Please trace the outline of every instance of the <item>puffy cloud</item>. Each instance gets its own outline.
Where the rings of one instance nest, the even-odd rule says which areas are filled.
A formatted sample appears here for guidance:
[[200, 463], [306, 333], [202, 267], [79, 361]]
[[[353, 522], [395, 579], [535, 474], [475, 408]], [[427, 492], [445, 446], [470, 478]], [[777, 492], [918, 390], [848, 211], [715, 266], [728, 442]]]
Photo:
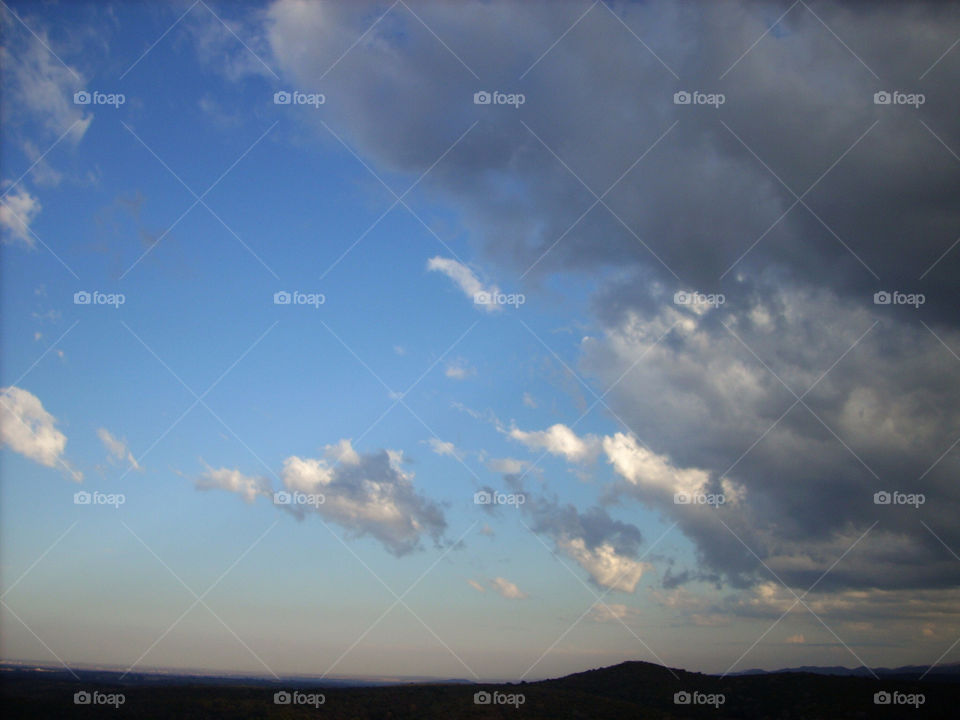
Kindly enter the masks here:
[[356, 453], [349, 440], [342, 440], [337, 445], [327, 446], [323, 458], [301, 458], [293, 455], [285, 460], [282, 475], [283, 485], [290, 490], [324, 495], [324, 502], [306, 508], [358, 535], [370, 535], [382, 543], [387, 550], [399, 557], [419, 547], [422, 535], [430, 535], [438, 544], [447, 525], [442, 510], [434, 503], [416, 492], [412, 482], [413, 474], [403, 471], [402, 454], [387, 450], [366, 454]]
[[593, 580], [600, 586], [630, 593], [634, 591], [644, 571], [652, 567], [647, 563], [639, 562], [617, 552], [614, 546], [607, 542], [588, 549], [583, 538], [558, 539], [558, 547], [569, 555], [588, 572]]
[[77, 482], [82, 481], [83, 476], [81, 472], [73, 468], [63, 457], [67, 439], [65, 435], [56, 428], [57, 419], [44, 409], [41, 400], [28, 391], [15, 386], [10, 386], [0, 390], [0, 441], [16, 452], [46, 467], [61, 467], [68, 477]]
[[[6, 125], [22, 132], [27, 125], [33, 131], [43, 132], [50, 142], [69, 130], [68, 139], [75, 143], [82, 139], [94, 116], [82, 113], [83, 106], [73, 104], [73, 93], [84, 87], [84, 78], [75, 68], [63, 65], [47, 48], [58, 49], [47, 33], [43, 25], [32, 18], [28, 23], [39, 38], [40, 42], [4, 10], [1, 15], [4, 28], [5, 43], [0, 49], [0, 63], [4, 68], [4, 86], [5, 100], [2, 114]], [[32, 160], [38, 154], [34, 144], [23, 146]]]
[[489, 297], [500, 292], [496, 285], [488, 285], [481, 282], [470, 268], [454, 259], [438, 257], [429, 258], [427, 265], [427, 270], [440, 272], [452, 280], [476, 307], [484, 309], [489, 312], [495, 312], [503, 307], [495, 303], [485, 302], [477, 296], [485, 295]]
[[216, 469], [207, 466], [207, 470], [195, 481], [196, 488], [201, 490], [220, 489], [238, 493], [246, 502], [251, 503], [259, 496], [272, 497], [270, 481], [262, 477], [247, 476], [235, 469], [222, 468]]
[[431, 449], [435, 454], [443, 456], [458, 457], [455, 445], [451, 442], [447, 441], [442, 441], [435, 437], [429, 439], [428, 443]]
[[111, 461], [127, 461], [132, 469], [138, 471], [142, 471], [142, 469], [133, 455], [128, 448], [125, 439], [121, 440], [112, 435], [107, 429], [102, 427], [97, 430], [98, 436], [108, 451]]
[[0, 200], [0, 228], [6, 231], [7, 236], [20, 241], [30, 248], [36, 244], [31, 232], [30, 227], [42, 207], [38, 199], [22, 188], [10, 192]]
[[567, 555], [577, 562], [598, 586], [632, 593], [643, 573], [652, 568], [649, 564], [635, 559], [643, 536], [635, 526], [613, 519], [603, 508], [593, 507], [582, 513], [572, 505], [560, 505], [548, 499], [527, 496], [528, 500], [522, 507], [525, 512], [531, 514], [534, 520], [533, 531], [551, 536], [558, 551]]
[[490, 580], [490, 584], [493, 589], [503, 597], [507, 599], [523, 599], [527, 597], [527, 594], [523, 592], [513, 583], [501, 577], [497, 577]]
[[[325, 446], [320, 458], [292, 456], [285, 459], [280, 477], [283, 486], [287, 491], [316, 496], [318, 502], [291, 504], [278, 503], [277, 507], [302, 518], [313, 513], [344, 528], [355, 536], [371, 535], [394, 555], [401, 556], [418, 548], [424, 535], [430, 536], [439, 545], [446, 527], [446, 520], [440, 507], [417, 492], [412, 483], [413, 475], [403, 470], [403, 453], [387, 449], [367, 454], [357, 453], [349, 439], [342, 439], [338, 443]], [[250, 502], [260, 495], [273, 498], [273, 489], [268, 479], [243, 475], [237, 470], [209, 468], [196, 482], [197, 489], [222, 489], [238, 493]]]
[[613, 436], [603, 438], [602, 447], [615, 471], [634, 486], [664, 491], [672, 497], [674, 493], [686, 493], [690, 494], [702, 491], [709, 478], [707, 472], [697, 469], [679, 469], [671, 465], [666, 457], [658, 455], [639, 445], [635, 436], [618, 433]]
[[[650, 314], [630, 313], [599, 337], [583, 340], [581, 369], [601, 383], [611, 383], [633, 368], [606, 398], [611, 407], [637, 434], [604, 438], [604, 452], [620, 480], [606, 495], [610, 501], [630, 496], [672, 517], [697, 547], [703, 579], [722, 577], [744, 587], [768, 574], [744, 543], [787, 581], [803, 590], [828, 568], [878, 519], [883, 519], [858, 548], [823, 579], [824, 587], [944, 586], [960, 580], [960, 567], [949, 567], [938, 554], [938, 541], [917, 520], [925, 520], [951, 547], [960, 543], [960, 534], [949, 518], [960, 506], [952, 479], [957, 458], [950, 454], [960, 422], [960, 365], [945, 347], [960, 347], [960, 333], [945, 327], [929, 328], [895, 317], [881, 319], [863, 307], [838, 305], [836, 295], [784, 287], [765, 302], [764, 323], [755, 322], [755, 305], [726, 306], [710, 316], [692, 316], [668, 305]], [[873, 494], [879, 489], [918, 493], [938, 499], [908, 513], [874, 505]], [[728, 503], [718, 509], [674, 505], [672, 492], [693, 490], [726, 494]], [[636, 437], [666, 453], [652, 453]], [[638, 354], [644, 353], [644, 362], [634, 367]]]
[[521, 474], [531, 464], [527, 461], [508, 457], [506, 458], [492, 458], [486, 463], [487, 468], [494, 472], [511, 475]]
[[520, 442], [532, 450], [545, 450], [551, 454], [563, 457], [568, 461], [579, 462], [587, 462], [596, 459], [601, 446], [599, 440], [594, 436], [588, 435], [581, 438], [570, 428], [563, 424], [558, 423], [543, 431], [524, 431], [517, 428], [511, 429], [508, 434], [510, 438]]

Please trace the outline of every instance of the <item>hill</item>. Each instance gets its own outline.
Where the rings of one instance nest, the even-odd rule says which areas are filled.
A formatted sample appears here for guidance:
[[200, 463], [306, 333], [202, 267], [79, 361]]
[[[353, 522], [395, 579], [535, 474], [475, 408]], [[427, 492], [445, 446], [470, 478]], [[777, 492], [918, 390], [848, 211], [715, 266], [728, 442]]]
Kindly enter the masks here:
[[[5, 667], [0, 672], [0, 693], [6, 718], [132, 717], [158, 720], [204, 718], [327, 718], [349, 720], [544, 718], [563, 720], [596, 720], [694, 718], [794, 719], [831, 718], [953, 718], [960, 701], [960, 684], [955, 677], [930, 682], [896, 676], [890, 679], [794, 672], [718, 677], [641, 662], [629, 662], [551, 680], [514, 684], [421, 683], [398, 686], [360, 687], [302, 682], [295, 686], [275, 682], [205, 678], [128, 676], [121, 682], [119, 673], [78, 670], [79, 682], [63, 670]], [[90, 704], [74, 704], [75, 693], [82, 700], [90, 700]], [[880, 700], [888, 699], [890, 704], [875, 704], [877, 692]]]

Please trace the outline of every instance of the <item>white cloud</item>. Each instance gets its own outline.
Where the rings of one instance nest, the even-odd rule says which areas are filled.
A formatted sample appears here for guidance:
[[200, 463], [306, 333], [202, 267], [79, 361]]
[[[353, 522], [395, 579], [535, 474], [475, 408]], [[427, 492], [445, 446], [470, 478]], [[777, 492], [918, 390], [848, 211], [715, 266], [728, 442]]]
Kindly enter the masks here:
[[453, 457], [457, 457], [456, 447], [452, 442], [442, 441], [435, 437], [429, 439], [428, 442], [433, 452], [439, 455], [443, 456], [445, 455]]
[[35, 245], [35, 241], [30, 231], [30, 226], [42, 208], [39, 200], [25, 189], [21, 188], [7, 194], [0, 202], [0, 228], [3, 228], [8, 236], [20, 241], [31, 248]]
[[523, 592], [513, 583], [501, 577], [497, 577], [490, 580], [490, 584], [493, 589], [503, 597], [507, 599], [523, 599], [527, 597], [527, 594]]
[[83, 137], [93, 118], [93, 114], [85, 115], [80, 106], [73, 104], [73, 93], [84, 86], [83, 78], [75, 69], [64, 66], [46, 47], [52, 47], [52, 42], [42, 27], [32, 22], [33, 31], [37, 33], [41, 41], [25, 33], [11, 33], [9, 43], [0, 48], [0, 63], [5, 68], [4, 77], [5, 104], [13, 109], [13, 121], [20, 126], [30, 124], [34, 129], [43, 129], [52, 141], [72, 127], [67, 138], [76, 143]]
[[535, 409], [538, 405], [534, 397], [528, 392], [524, 392], [522, 398], [523, 405], [529, 408]]
[[220, 489], [236, 492], [242, 496], [246, 502], [251, 503], [259, 495], [270, 497], [272, 495], [269, 481], [261, 477], [246, 476], [237, 470], [225, 468], [213, 469], [208, 466], [206, 471], [195, 481], [196, 488], [201, 490]]
[[520, 474], [531, 464], [527, 461], [508, 457], [506, 458], [491, 458], [487, 464], [487, 468], [494, 472], [506, 474]]
[[532, 450], [545, 450], [554, 455], [561, 456], [572, 462], [587, 462], [596, 458], [600, 449], [600, 442], [594, 435], [587, 435], [582, 438], [576, 435], [572, 429], [563, 424], [556, 424], [544, 431], [524, 431], [514, 428], [509, 431], [509, 437], [522, 443]]
[[428, 534], [438, 542], [447, 524], [440, 508], [416, 492], [412, 483], [413, 474], [403, 471], [403, 453], [389, 450], [368, 454], [358, 454], [347, 439], [326, 447], [323, 458], [301, 458], [293, 455], [285, 460], [281, 477], [287, 489], [324, 495], [324, 503], [305, 508], [360, 535], [368, 534], [376, 538], [392, 553], [399, 556], [418, 548], [422, 535]]
[[465, 360], [458, 360], [453, 362], [452, 362], [445, 368], [445, 376], [452, 379], [461, 380], [468, 378], [476, 373], [475, 369], [469, 365]]
[[[480, 281], [471, 269], [456, 260], [437, 256], [429, 259], [427, 265], [428, 271], [439, 271], [454, 281], [471, 302], [475, 302], [477, 295], [483, 293], [490, 295], [499, 294], [500, 290], [496, 285], [486, 285]], [[476, 307], [484, 309], [489, 312], [494, 312], [501, 309], [500, 305], [494, 303], [476, 304]]]
[[127, 447], [125, 439], [123, 440], [116, 438], [105, 428], [100, 427], [97, 431], [98, 436], [108, 451], [111, 461], [127, 461], [133, 470], [141, 471], [143, 470]]
[[652, 569], [649, 564], [637, 561], [616, 552], [615, 548], [607, 542], [590, 549], [581, 537], [558, 541], [558, 546], [574, 559], [583, 569], [587, 571], [598, 585], [609, 588], [632, 593], [645, 570]]
[[0, 390], [0, 442], [7, 445], [14, 451], [46, 467], [61, 467], [71, 479], [77, 482], [82, 481], [83, 476], [81, 472], [71, 467], [62, 457], [67, 441], [66, 436], [56, 428], [57, 419], [44, 409], [42, 402], [29, 391], [13, 386]]
[[671, 496], [678, 492], [693, 493], [702, 491], [709, 479], [708, 472], [698, 469], [681, 469], [673, 466], [665, 456], [658, 455], [640, 445], [635, 436], [621, 433], [612, 436], [604, 437], [602, 443], [605, 454], [617, 473], [633, 485], [660, 490]]
[[471, 587], [481, 593], [485, 593], [486, 591], [482, 584], [472, 579], [468, 579], [467, 582]]

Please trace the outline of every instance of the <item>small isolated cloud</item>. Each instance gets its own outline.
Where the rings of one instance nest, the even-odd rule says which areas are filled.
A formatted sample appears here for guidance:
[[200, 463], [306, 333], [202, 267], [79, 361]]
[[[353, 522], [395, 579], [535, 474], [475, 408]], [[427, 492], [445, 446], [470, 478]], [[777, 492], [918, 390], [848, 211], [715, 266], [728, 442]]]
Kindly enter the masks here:
[[605, 543], [592, 548], [587, 547], [582, 537], [559, 541], [557, 545], [579, 563], [599, 586], [632, 593], [645, 570], [650, 569], [648, 564], [636, 561], [625, 555], [618, 553], [613, 545]]
[[527, 461], [508, 457], [506, 458], [491, 458], [487, 464], [487, 468], [494, 472], [505, 474], [518, 474], [523, 472], [531, 464]]
[[114, 436], [105, 428], [100, 427], [96, 432], [109, 454], [109, 460], [112, 462], [128, 462], [132, 470], [142, 471], [142, 469], [133, 455], [128, 448], [125, 439], [119, 439]]
[[206, 470], [195, 482], [196, 488], [200, 490], [221, 489], [226, 490], [240, 494], [246, 502], [251, 503], [260, 495], [271, 497], [272, 495], [270, 483], [266, 478], [247, 476], [235, 469], [221, 468], [215, 469], [208, 466]]
[[592, 434], [580, 437], [570, 428], [563, 424], [556, 424], [543, 431], [524, 431], [517, 428], [511, 429], [508, 434], [510, 438], [520, 442], [532, 450], [544, 450], [553, 455], [560, 456], [571, 462], [587, 462], [596, 459], [601, 447], [600, 440]]
[[438, 257], [429, 258], [427, 265], [427, 271], [439, 271], [452, 280], [476, 307], [484, 309], [489, 312], [494, 312], [502, 308], [497, 303], [476, 303], [477, 295], [485, 294], [489, 296], [494, 296], [500, 293], [500, 289], [495, 285], [487, 285], [480, 281], [473, 271], [465, 265], [453, 259]]
[[405, 356], [407, 352], [404, 346], [396, 345], [392, 348], [394, 353], [399, 356]]
[[432, 451], [438, 455], [445, 456], [458, 457], [455, 446], [452, 442], [442, 441], [435, 437], [429, 439], [428, 442]]
[[603, 508], [593, 507], [582, 513], [571, 504], [562, 505], [539, 498], [528, 497], [523, 510], [534, 517], [533, 529], [552, 538], [558, 551], [572, 558], [587, 572], [594, 583], [601, 587], [633, 593], [644, 572], [652, 568], [649, 564], [636, 559], [642, 536], [638, 528], [632, 524], [615, 520]]
[[418, 548], [423, 535], [430, 535], [438, 544], [446, 527], [446, 521], [440, 507], [417, 492], [412, 483], [413, 473], [404, 472], [402, 452], [387, 450], [364, 454], [356, 453], [348, 439], [326, 447], [322, 458], [304, 458], [292, 456], [285, 460], [281, 477], [287, 490], [322, 495], [324, 502], [303, 507], [359, 536], [368, 534], [381, 542], [388, 551], [398, 557]]
[[446, 367], [445, 372], [446, 377], [458, 380], [463, 380], [476, 374], [476, 370], [465, 361], [461, 359], [452, 362]]
[[527, 594], [523, 592], [513, 583], [501, 577], [497, 577], [490, 580], [490, 585], [498, 594], [507, 599], [523, 599], [527, 597]]
[[3, 238], [11, 238], [8, 242], [19, 241], [28, 247], [33, 248], [36, 244], [29, 228], [42, 208], [41, 204], [38, 199], [23, 188], [10, 192], [0, 201], [0, 227], [3, 231]]
[[0, 443], [8, 446], [14, 451], [40, 464], [51, 468], [60, 466], [71, 480], [82, 482], [83, 474], [71, 466], [63, 457], [67, 439], [65, 435], [56, 428], [57, 419], [44, 409], [42, 402], [35, 395], [19, 387], [9, 386], [0, 390]]
[[803, 634], [795, 634], [786, 638], [785, 641], [788, 644], [805, 644], [805, 639]]
[[486, 591], [482, 584], [472, 579], [468, 579], [467, 582], [472, 588], [481, 593], [485, 593]]
[[538, 407], [538, 404], [533, 396], [528, 392], [524, 392], [522, 398], [523, 405], [529, 408], [534, 409]]

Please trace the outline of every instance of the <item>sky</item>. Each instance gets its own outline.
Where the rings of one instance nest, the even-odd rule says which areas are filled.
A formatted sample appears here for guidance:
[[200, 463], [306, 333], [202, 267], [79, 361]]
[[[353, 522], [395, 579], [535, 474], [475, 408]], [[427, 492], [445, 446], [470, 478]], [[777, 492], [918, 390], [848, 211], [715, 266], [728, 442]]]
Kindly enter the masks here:
[[383, 2], [11, 3], [1, 6], [0, 329], [0, 658], [17, 662], [287, 675], [539, 679], [635, 659], [712, 673], [805, 665], [888, 666], [960, 662], [960, 292], [960, 7], [943, 3]]

